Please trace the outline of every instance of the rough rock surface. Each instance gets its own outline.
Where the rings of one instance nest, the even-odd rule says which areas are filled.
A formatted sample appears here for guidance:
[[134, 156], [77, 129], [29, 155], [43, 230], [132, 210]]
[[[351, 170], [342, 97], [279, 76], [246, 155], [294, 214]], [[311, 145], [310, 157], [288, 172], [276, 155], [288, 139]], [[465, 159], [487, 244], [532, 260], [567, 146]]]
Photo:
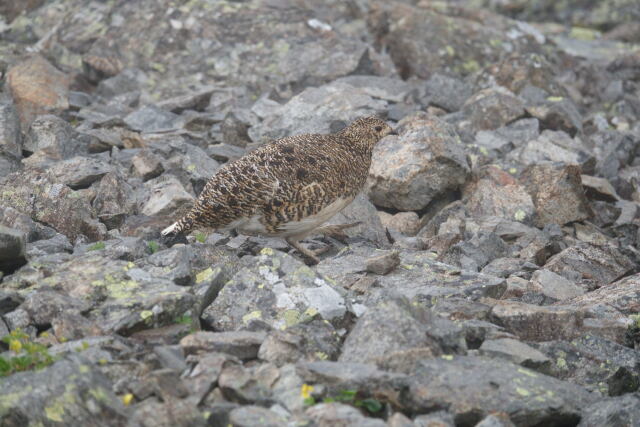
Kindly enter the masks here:
[[[15, 426], [326, 426], [640, 426], [640, 102], [640, 13], [636, 0], [567, 1], [269, 0], [134, 0], [128, 1], [28, 0], [0, 2], [0, 425]], [[217, 169], [275, 138], [311, 132], [338, 132], [355, 118], [378, 115], [397, 131], [376, 144], [366, 189], [328, 224], [354, 224], [341, 234], [309, 234], [300, 244], [319, 253], [320, 263], [311, 267], [282, 239], [202, 229], [168, 242], [159, 233], [190, 207]]]

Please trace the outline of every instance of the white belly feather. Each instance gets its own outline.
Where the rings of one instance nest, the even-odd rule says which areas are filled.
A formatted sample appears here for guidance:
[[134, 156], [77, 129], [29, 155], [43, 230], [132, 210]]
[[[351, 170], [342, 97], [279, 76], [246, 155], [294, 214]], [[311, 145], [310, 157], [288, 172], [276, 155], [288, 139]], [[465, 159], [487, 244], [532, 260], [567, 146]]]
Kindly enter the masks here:
[[257, 214], [250, 218], [241, 218], [224, 227], [224, 230], [237, 229], [241, 234], [255, 235], [253, 234], [281, 237], [298, 236], [302, 237], [308, 234], [320, 226], [334, 216], [352, 202], [353, 198], [341, 198], [328, 205], [316, 214], [304, 218], [298, 221], [293, 221], [280, 225], [281, 232], [275, 234], [268, 232], [264, 225], [260, 221], [261, 215]]

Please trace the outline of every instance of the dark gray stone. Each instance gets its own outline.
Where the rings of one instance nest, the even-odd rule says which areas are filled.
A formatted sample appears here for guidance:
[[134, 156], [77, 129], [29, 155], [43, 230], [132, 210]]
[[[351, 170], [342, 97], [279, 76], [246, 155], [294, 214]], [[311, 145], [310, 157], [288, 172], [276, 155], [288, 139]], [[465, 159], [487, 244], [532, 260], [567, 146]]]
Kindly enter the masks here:
[[6, 274], [10, 273], [27, 263], [26, 254], [26, 237], [24, 233], [19, 230], [0, 225], [0, 271]]
[[343, 362], [353, 362], [387, 364], [398, 358], [400, 353], [410, 350], [425, 350], [434, 357], [444, 353], [466, 353], [466, 345], [463, 332], [458, 326], [446, 319], [440, 318], [430, 311], [418, 306], [413, 306], [409, 301], [402, 299], [394, 299], [380, 304], [375, 307], [368, 309], [358, 321], [346, 338], [339, 360]]
[[264, 332], [237, 331], [231, 332], [210, 332], [200, 331], [185, 337], [179, 342], [186, 355], [204, 352], [219, 352], [232, 355], [242, 360], [249, 360], [257, 358], [258, 351], [266, 336]]
[[637, 425], [640, 421], [640, 396], [636, 393], [613, 398], [605, 399], [594, 403], [584, 410], [578, 427], [603, 426], [619, 427]]
[[126, 125], [133, 130], [148, 133], [174, 131], [180, 129], [183, 124], [180, 116], [152, 105], [146, 105], [128, 115], [123, 119]]
[[421, 96], [420, 101], [422, 105], [431, 105], [442, 108], [450, 112], [454, 112], [460, 110], [465, 102], [472, 94], [472, 88], [465, 82], [457, 78], [437, 73], [434, 73], [426, 82], [424, 88], [424, 92]]
[[421, 362], [414, 373], [409, 379], [409, 388], [403, 400], [411, 410], [422, 411], [445, 407], [453, 414], [456, 426], [472, 426], [494, 411], [507, 413], [516, 425], [525, 426], [547, 425], [556, 426], [575, 424], [579, 422], [582, 409], [588, 407], [595, 399], [584, 389], [505, 361], [489, 360], [463, 356], [450, 356], [446, 358], [438, 358]]

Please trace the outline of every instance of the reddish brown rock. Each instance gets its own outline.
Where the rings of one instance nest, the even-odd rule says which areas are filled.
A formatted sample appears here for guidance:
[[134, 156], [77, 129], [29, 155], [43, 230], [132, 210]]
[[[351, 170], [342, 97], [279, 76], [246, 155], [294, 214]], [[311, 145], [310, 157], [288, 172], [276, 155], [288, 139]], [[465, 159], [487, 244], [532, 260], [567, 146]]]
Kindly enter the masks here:
[[68, 97], [70, 78], [50, 64], [46, 59], [39, 55], [35, 55], [11, 67], [7, 74], [7, 84], [10, 92], [16, 104], [20, 118], [22, 129], [26, 130], [36, 117], [43, 114], [57, 114], [69, 108]]

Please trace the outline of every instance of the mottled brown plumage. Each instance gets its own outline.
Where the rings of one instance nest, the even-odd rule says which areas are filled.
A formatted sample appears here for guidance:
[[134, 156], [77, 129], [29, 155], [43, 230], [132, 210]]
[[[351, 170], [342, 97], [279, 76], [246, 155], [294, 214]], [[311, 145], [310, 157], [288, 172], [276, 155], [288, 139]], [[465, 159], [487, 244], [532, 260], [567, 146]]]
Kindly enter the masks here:
[[208, 182], [198, 198], [194, 207], [187, 215], [163, 231], [163, 235], [186, 233], [195, 228], [204, 227], [220, 230], [236, 229], [242, 233], [285, 237], [290, 244], [311, 258], [317, 261], [313, 254], [300, 246], [297, 241], [317, 229], [324, 222], [348, 205], [363, 187], [367, 178], [374, 146], [382, 138], [393, 131], [383, 120], [373, 117], [365, 117], [357, 120], [341, 131], [334, 134], [309, 134], [286, 137], [267, 144], [235, 161], [224, 165]]

